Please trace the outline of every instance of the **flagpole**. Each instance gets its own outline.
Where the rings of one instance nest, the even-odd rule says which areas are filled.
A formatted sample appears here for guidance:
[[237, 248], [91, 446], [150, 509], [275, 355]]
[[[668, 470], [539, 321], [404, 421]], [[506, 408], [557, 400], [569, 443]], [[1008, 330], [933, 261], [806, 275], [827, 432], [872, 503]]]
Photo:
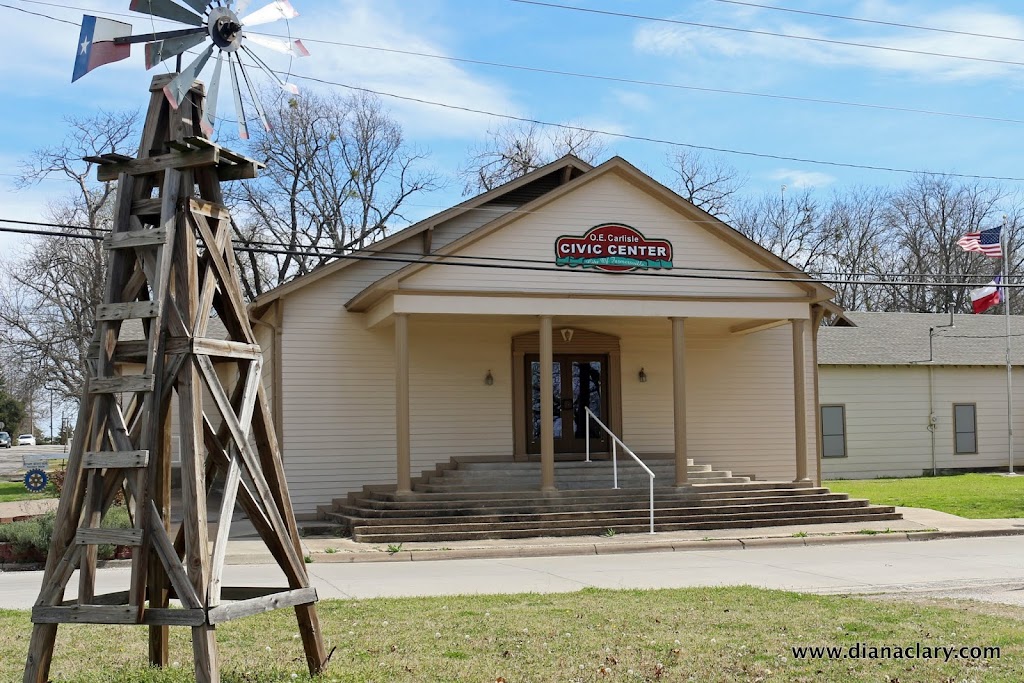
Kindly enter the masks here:
[[1012, 371], [1010, 341], [1011, 328], [1010, 323], [1010, 307], [1011, 303], [1010, 296], [1011, 289], [1008, 277], [1008, 263], [1010, 259], [1009, 246], [1009, 232], [1006, 228], [1006, 220], [1004, 216], [1003, 228], [1001, 232], [1003, 244], [1002, 269], [1002, 280], [1004, 296], [1004, 315], [1006, 331], [1006, 340], [1005, 344], [1007, 379], [1008, 439], [1008, 459], [1009, 463], [1008, 474], [1014, 474], [1013, 416], [1012, 383]]

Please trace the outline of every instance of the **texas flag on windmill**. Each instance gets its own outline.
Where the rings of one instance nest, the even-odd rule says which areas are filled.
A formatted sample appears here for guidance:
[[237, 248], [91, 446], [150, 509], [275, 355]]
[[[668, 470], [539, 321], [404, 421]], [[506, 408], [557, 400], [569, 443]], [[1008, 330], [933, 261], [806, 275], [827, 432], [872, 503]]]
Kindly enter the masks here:
[[132, 25], [94, 16], [84, 15], [82, 24], [72, 81], [76, 81], [90, 71], [100, 66], [125, 59], [130, 56], [130, 44], [115, 44], [114, 39], [131, 35]]

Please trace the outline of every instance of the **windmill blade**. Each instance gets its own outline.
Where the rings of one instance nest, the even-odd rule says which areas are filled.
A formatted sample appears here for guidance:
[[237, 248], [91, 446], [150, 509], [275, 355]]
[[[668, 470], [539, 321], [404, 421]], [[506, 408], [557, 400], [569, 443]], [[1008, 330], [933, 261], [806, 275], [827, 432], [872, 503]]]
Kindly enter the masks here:
[[243, 45], [242, 48], [254, 61], [258, 67], [274, 80], [284, 90], [294, 95], [299, 95], [299, 88], [294, 84], [285, 82], [256, 54]]
[[190, 65], [181, 71], [163, 90], [172, 108], [177, 109], [199, 74], [212, 54], [215, 46], [211, 43]]
[[219, 92], [219, 85], [223, 62], [223, 52], [218, 52], [213, 75], [210, 81], [208, 93], [206, 99], [205, 108], [202, 120], [200, 126], [206, 136], [210, 137], [214, 130], [214, 123], [216, 115], [216, 110]]
[[239, 138], [247, 140], [249, 136], [243, 104], [236, 71], [236, 65], [228, 52], [229, 69], [231, 78], [231, 84], [234, 98], [236, 117], [238, 122]]
[[191, 11], [169, 0], [131, 0], [129, 9], [140, 13], [152, 15], [195, 26], [204, 26], [204, 20]]
[[[245, 11], [249, 5], [251, 0], [238, 0], [234, 4], [233, 10], [238, 16]], [[229, 8], [231, 4], [231, 0], [228, 0]]]
[[193, 35], [168, 39], [150, 43], [145, 46], [145, 64], [147, 70], [168, 58], [176, 56], [206, 40], [209, 34], [203, 29], [197, 29]]
[[297, 57], [306, 57], [310, 55], [309, 51], [305, 47], [300, 40], [290, 41], [286, 39], [250, 33], [242, 33], [244, 39], [252, 42], [258, 45], [275, 51], [284, 54], [288, 54]]
[[263, 107], [247, 73], [240, 57], [238, 58], [238, 67], [246, 84], [249, 93], [252, 100], [253, 104], [266, 131], [270, 131], [271, 127], [265, 113]]
[[200, 14], [205, 14], [207, 10], [207, 7], [211, 4], [210, 0], [183, 0], [181, 1], [192, 8]]
[[298, 13], [287, 0], [275, 0], [241, 19], [242, 26], [253, 26], [268, 23], [282, 19], [291, 19], [297, 17]]

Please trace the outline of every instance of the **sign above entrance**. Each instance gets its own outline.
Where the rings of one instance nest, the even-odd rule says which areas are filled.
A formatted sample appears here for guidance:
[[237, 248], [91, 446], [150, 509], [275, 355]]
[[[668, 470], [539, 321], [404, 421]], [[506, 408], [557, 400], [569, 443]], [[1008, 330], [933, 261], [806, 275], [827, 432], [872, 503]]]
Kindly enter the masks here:
[[581, 237], [562, 235], [555, 242], [556, 266], [591, 268], [608, 272], [626, 272], [641, 269], [669, 269], [673, 268], [672, 243], [663, 239], [647, 239], [636, 229], [620, 223], [606, 223], [591, 228]]

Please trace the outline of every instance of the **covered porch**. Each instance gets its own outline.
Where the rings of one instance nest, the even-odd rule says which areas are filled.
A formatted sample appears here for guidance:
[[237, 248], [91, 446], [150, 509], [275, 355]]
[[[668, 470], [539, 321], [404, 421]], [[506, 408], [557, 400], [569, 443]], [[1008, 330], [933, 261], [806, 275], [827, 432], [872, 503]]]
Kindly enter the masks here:
[[[609, 439], [592, 419], [588, 443], [583, 407], [588, 405], [605, 425], [643, 458], [657, 454], [659, 462], [669, 454], [671, 485], [683, 490], [691, 485], [687, 460], [776, 481], [809, 482], [817, 478], [816, 438], [816, 371], [813, 333], [821, 313], [810, 297], [714, 298], [553, 295], [515, 296], [462, 292], [365, 292], [348, 303], [348, 310], [362, 313], [367, 329], [382, 339], [390, 333], [394, 357], [395, 492], [399, 495], [411, 494], [419, 474], [444, 461], [444, 443], [461, 436], [450, 431], [463, 421], [463, 438], [487, 440], [492, 431], [497, 443], [483, 445], [480, 452], [522, 462], [539, 460], [539, 491], [549, 493], [557, 491], [556, 460], [582, 459], [579, 453], [608, 451]], [[489, 431], [474, 431], [479, 419], [488, 423]], [[477, 398], [460, 401], [463, 391]], [[438, 395], [452, 414], [445, 415]]]

